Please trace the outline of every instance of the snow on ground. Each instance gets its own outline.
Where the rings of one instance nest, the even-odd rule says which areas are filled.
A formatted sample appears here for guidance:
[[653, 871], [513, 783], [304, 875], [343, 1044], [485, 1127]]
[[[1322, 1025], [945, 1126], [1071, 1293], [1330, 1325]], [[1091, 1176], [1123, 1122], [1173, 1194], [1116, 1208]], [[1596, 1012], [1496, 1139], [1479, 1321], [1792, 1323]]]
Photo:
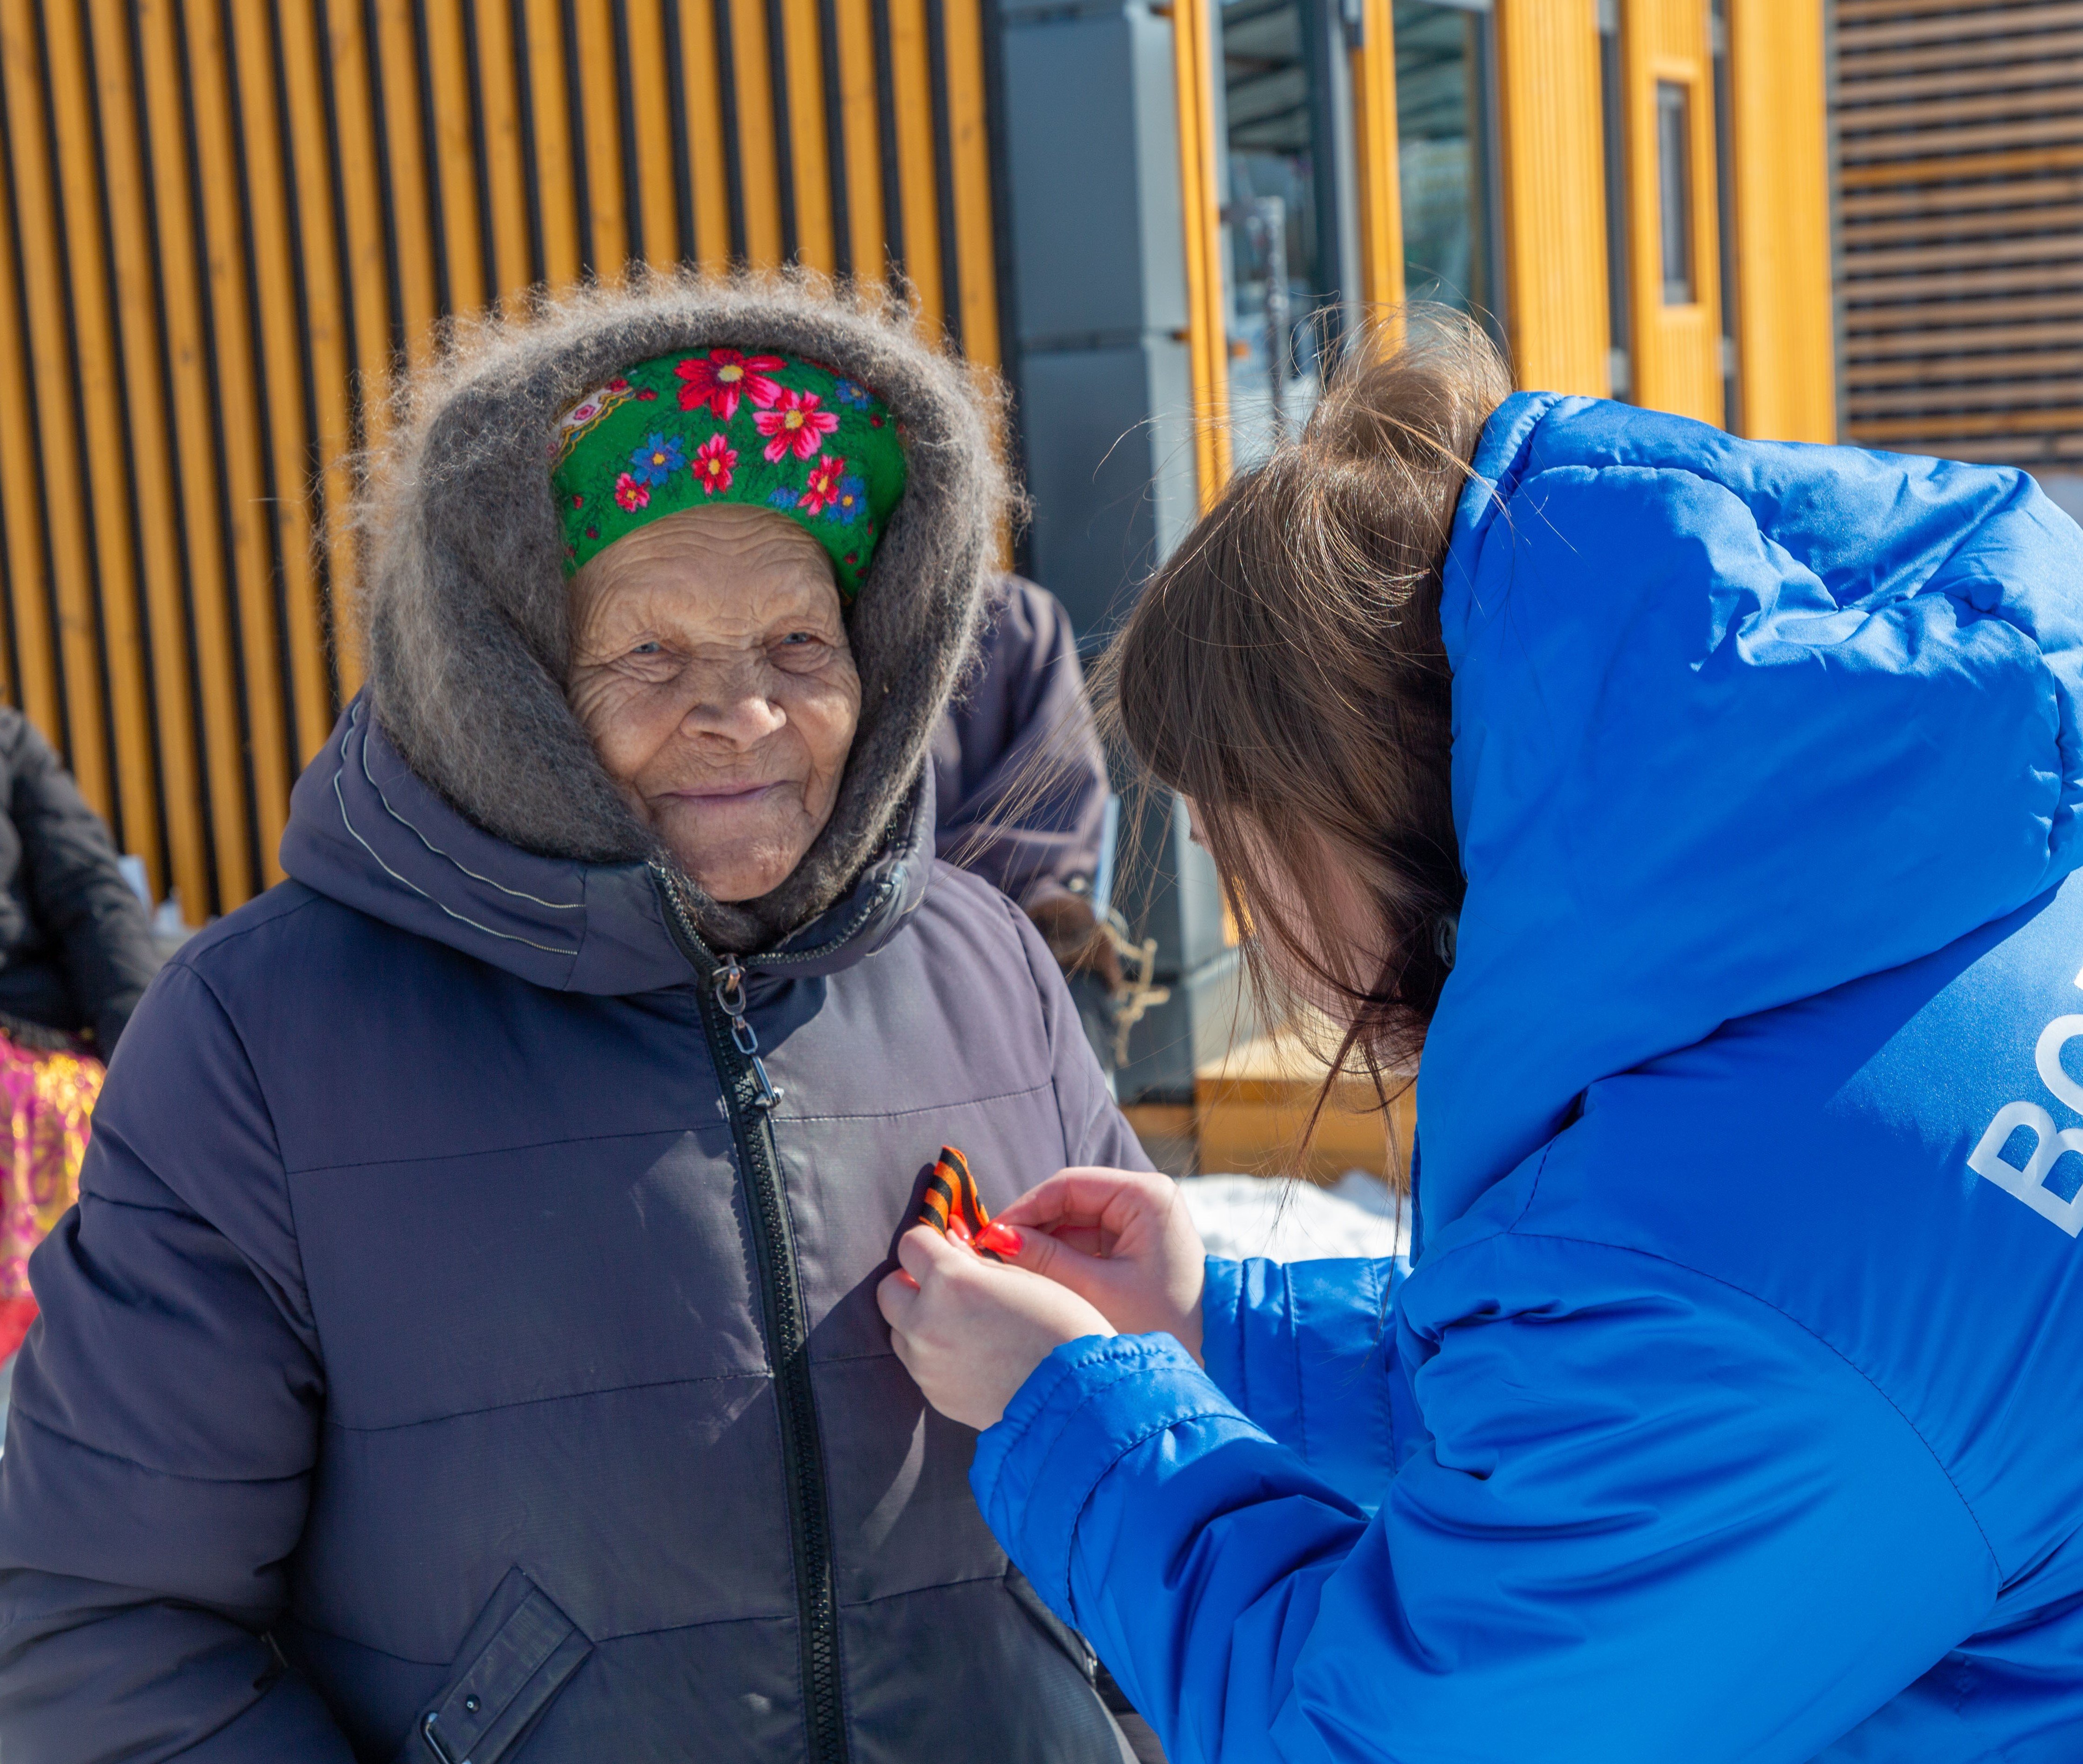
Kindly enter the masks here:
[[1343, 1257], [1384, 1257], [1409, 1253], [1409, 1210], [1379, 1178], [1354, 1170], [1329, 1189], [1296, 1180], [1237, 1175], [1215, 1175], [1181, 1179], [1180, 1188], [1210, 1254], [1223, 1258], [1264, 1257], [1282, 1262]]

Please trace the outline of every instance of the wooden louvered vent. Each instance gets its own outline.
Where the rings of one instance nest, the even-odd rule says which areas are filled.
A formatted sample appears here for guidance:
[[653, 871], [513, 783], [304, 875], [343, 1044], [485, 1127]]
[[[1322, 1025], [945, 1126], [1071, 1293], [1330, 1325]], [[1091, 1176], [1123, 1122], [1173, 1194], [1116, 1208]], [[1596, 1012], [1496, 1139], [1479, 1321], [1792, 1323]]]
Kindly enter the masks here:
[[1851, 439], [1876, 447], [2083, 471], [2083, 0], [1837, 0], [1835, 116], [1840, 160], [1839, 286], [1843, 305], [1847, 428]]

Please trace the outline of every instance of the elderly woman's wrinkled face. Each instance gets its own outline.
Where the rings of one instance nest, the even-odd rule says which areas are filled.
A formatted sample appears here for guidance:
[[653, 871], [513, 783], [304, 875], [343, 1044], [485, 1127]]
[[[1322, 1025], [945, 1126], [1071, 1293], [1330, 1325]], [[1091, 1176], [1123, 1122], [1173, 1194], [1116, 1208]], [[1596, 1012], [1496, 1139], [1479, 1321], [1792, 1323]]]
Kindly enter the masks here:
[[792, 872], [830, 817], [858, 720], [861, 695], [829, 559], [814, 538], [786, 517], [755, 508], [722, 504], [668, 515], [617, 542], [588, 563], [571, 582], [573, 646], [568, 699], [612, 779], [694, 880], [719, 901], [740, 901], [767, 893]]

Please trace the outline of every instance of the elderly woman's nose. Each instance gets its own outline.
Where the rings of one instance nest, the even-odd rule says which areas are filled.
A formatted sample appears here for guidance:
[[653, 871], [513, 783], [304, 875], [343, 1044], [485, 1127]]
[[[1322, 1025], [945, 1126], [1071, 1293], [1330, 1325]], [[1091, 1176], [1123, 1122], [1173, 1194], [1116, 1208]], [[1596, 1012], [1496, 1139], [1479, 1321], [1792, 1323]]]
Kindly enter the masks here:
[[721, 678], [712, 677], [700, 682], [693, 699], [682, 715], [681, 731], [690, 735], [720, 736], [738, 745], [750, 745], [777, 732], [789, 721], [786, 709], [763, 681], [739, 674]]

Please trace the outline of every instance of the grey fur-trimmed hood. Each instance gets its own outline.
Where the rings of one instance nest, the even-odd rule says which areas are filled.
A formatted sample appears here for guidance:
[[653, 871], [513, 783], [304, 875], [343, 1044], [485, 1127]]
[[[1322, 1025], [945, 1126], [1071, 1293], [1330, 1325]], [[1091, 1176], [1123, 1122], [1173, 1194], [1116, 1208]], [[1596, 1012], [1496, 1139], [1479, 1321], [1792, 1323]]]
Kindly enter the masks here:
[[863, 693], [860, 722], [832, 817], [793, 874], [767, 897], [726, 906], [682, 880], [703, 932], [716, 947], [754, 952], [778, 941], [835, 901], [877, 850], [922, 770], [929, 736], [970, 653], [997, 569], [997, 541], [1014, 500], [994, 445], [996, 410], [970, 369], [923, 342], [902, 310], [799, 276], [720, 280], [653, 276], [630, 288], [581, 289], [547, 299], [529, 320], [458, 327], [438, 361], [411, 377], [357, 514], [370, 560], [362, 607], [369, 691], [385, 733], [411, 770], [478, 826], [525, 850], [585, 863], [619, 863], [666, 856], [615, 788], [565, 700], [570, 635], [560, 534], [548, 482], [551, 433], [565, 408], [629, 365], [677, 350], [717, 344], [808, 356], [873, 389], [896, 415], [906, 441], [908, 480], [847, 620]]

